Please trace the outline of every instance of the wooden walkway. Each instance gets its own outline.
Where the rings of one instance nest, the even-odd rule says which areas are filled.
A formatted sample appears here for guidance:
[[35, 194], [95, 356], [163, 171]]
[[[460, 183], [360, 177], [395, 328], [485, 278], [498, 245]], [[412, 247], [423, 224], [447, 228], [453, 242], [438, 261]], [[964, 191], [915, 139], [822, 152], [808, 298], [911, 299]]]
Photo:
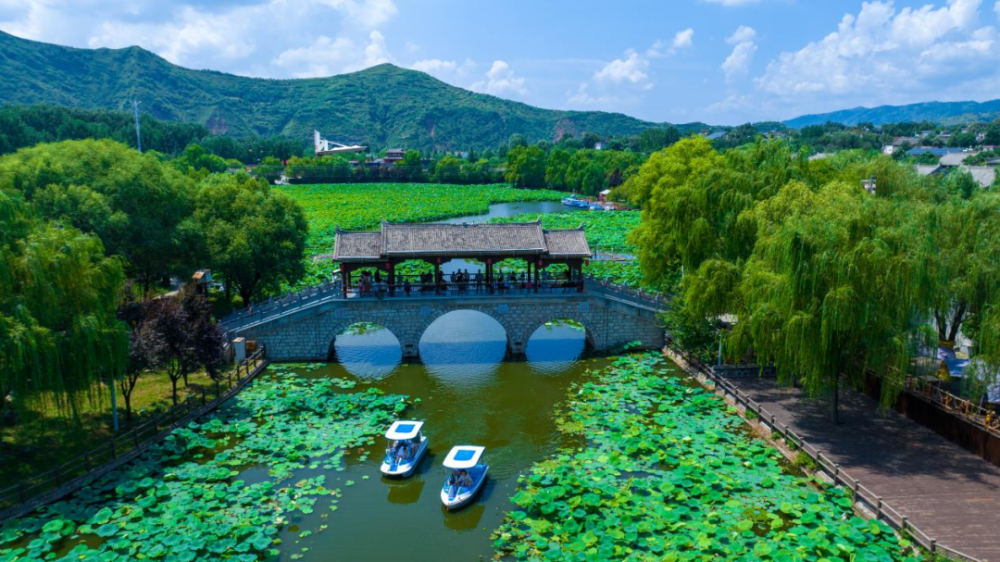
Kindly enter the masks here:
[[983, 560], [1000, 562], [1000, 468], [894, 411], [879, 414], [875, 401], [860, 392], [842, 392], [841, 424], [834, 426], [828, 420], [828, 406], [826, 401], [804, 401], [800, 389], [778, 387], [773, 380], [730, 378], [731, 382], [839, 465], [938, 542]]

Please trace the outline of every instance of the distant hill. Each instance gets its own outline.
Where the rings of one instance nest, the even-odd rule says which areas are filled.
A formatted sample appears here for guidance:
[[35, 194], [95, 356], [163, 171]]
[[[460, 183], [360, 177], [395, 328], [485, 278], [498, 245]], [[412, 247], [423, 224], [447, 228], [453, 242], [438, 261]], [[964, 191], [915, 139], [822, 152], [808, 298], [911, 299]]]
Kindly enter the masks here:
[[[547, 110], [451, 86], [424, 73], [385, 64], [354, 73], [325, 78], [278, 80], [242, 77], [214, 71], [186, 69], [170, 63], [149, 51], [136, 47], [121, 49], [78, 49], [26, 40], [0, 32], [0, 83], [9, 85], [0, 89], [0, 101], [21, 104], [51, 104], [91, 109], [131, 110], [131, 99], [142, 100], [141, 110], [159, 119], [204, 124], [212, 133], [239, 136], [252, 135], [310, 138], [314, 128], [335, 141], [368, 143], [373, 147], [397, 146], [439, 150], [495, 147], [514, 133], [523, 133], [530, 141], [556, 139], [566, 131], [575, 135], [590, 131], [604, 136], [636, 134], [656, 124], [615, 113]], [[701, 129], [703, 124], [690, 124], [681, 130]]]
[[860, 107], [828, 113], [802, 116], [784, 122], [788, 127], [796, 128], [833, 122], [851, 125], [868, 122], [878, 125], [889, 123], [930, 121], [945, 125], [959, 124], [977, 121], [989, 121], [1000, 117], [1000, 99], [984, 102], [928, 102], [897, 106], [881, 106], [873, 108]]

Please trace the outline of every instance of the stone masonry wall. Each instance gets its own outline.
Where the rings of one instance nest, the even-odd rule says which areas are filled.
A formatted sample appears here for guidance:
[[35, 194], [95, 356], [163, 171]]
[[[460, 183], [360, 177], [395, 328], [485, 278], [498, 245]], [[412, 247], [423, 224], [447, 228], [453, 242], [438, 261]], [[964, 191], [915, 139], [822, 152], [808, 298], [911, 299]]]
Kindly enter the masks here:
[[332, 343], [336, 336], [354, 323], [369, 322], [388, 328], [400, 341], [404, 357], [413, 359], [419, 356], [419, 340], [428, 326], [443, 315], [456, 310], [475, 310], [494, 318], [506, 330], [509, 354], [523, 354], [529, 339], [536, 329], [550, 321], [565, 319], [580, 322], [586, 329], [588, 343], [595, 351], [606, 352], [635, 341], [647, 348], [660, 348], [663, 344], [663, 333], [653, 313], [595, 295], [543, 295], [502, 298], [456, 298], [362, 299], [327, 302], [240, 330], [235, 334], [259, 341], [266, 346], [269, 359], [280, 361], [324, 361], [328, 359]]

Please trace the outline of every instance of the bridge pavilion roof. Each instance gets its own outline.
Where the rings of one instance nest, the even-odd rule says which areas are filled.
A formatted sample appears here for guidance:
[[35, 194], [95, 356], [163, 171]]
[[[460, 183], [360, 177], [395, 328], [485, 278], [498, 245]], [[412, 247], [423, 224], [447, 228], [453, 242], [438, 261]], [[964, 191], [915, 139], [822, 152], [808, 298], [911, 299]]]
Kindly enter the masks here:
[[383, 222], [379, 231], [369, 232], [352, 232], [337, 230], [333, 260], [343, 262], [360, 262], [383, 261], [393, 258], [402, 260], [441, 257], [537, 257], [541, 259], [560, 259], [588, 258], [592, 255], [582, 225], [578, 229], [560, 230], [542, 229], [540, 221], [529, 223], [482, 224], [476, 223], [444, 224], [394, 224]]

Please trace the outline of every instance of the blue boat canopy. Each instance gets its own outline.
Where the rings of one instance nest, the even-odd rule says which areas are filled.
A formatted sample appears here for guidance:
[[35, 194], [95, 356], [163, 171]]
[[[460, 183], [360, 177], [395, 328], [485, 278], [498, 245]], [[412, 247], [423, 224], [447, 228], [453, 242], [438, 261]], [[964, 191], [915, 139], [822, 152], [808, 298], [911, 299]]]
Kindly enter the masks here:
[[384, 436], [388, 439], [393, 440], [406, 440], [415, 438], [419, 434], [424, 422], [414, 421], [395, 421], [390, 427]]
[[443, 463], [446, 468], [455, 469], [468, 469], [476, 466], [484, 453], [486, 447], [466, 445], [460, 445], [452, 448]]

